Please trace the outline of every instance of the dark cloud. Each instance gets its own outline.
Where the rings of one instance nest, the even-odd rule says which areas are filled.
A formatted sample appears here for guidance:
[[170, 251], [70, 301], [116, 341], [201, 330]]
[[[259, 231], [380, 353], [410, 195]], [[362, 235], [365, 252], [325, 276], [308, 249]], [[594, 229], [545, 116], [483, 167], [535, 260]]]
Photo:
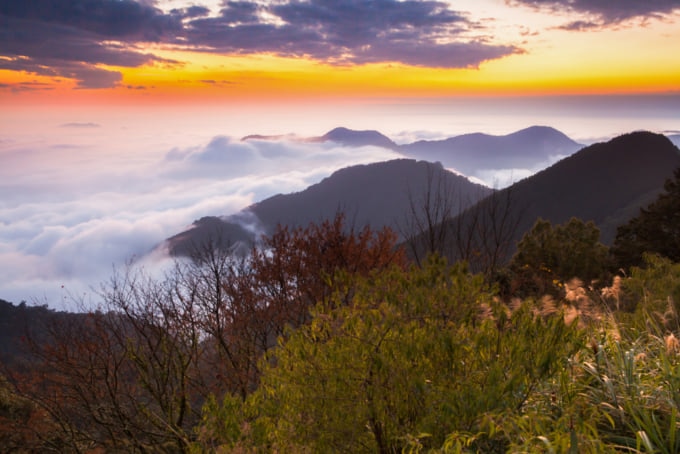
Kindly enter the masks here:
[[0, 0], [0, 15], [10, 18], [26, 20], [72, 28], [84, 32], [90, 32], [109, 39], [117, 39], [127, 41], [158, 41], [165, 35], [169, 33], [176, 33], [181, 30], [181, 22], [179, 17], [165, 14], [158, 9], [133, 0]]
[[509, 54], [522, 52], [511, 46], [492, 46], [477, 42], [447, 43], [429, 47], [421, 46], [408, 40], [393, 42], [378, 42], [365, 51], [358, 52], [353, 61], [362, 63], [388, 61], [402, 61], [412, 65], [445, 68], [477, 67], [480, 62], [499, 58]]
[[117, 0], [0, 0], [0, 57], [0, 68], [77, 80], [80, 88], [110, 87], [119, 84], [122, 76], [118, 72], [101, 69], [102, 65], [118, 67], [134, 67], [155, 62], [177, 64], [140, 51], [140, 44], [153, 42], [209, 52], [229, 54], [247, 54], [265, 52], [288, 57], [306, 57], [334, 64], [397, 62], [410, 65], [452, 68], [477, 66], [481, 62], [521, 51], [514, 46], [489, 44], [484, 37], [475, 38], [484, 28], [481, 24], [473, 22], [463, 13], [452, 10], [448, 4], [440, 1], [358, 0], [337, 1], [323, 0], [262, 2], [254, 1], [224, 1], [218, 15], [212, 17], [207, 7], [199, 5], [163, 12], [151, 1]]
[[210, 10], [203, 6], [198, 6], [194, 5], [187, 8], [177, 9], [171, 10], [170, 14], [178, 18], [184, 19], [189, 18], [201, 17], [206, 16], [210, 14]]
[[77, 88], [105, 88], [115, 86], [121, 81], [122, 77], [121, 72], [106, 70], [87, 63], [48, 58], [43, 59], [37, 58], [16, 57], [5, 60], [0, 58], [0, 69], [4, 69], [29, 72], [40, 75], [73, 79], [77, 81]]
[[582, 31], [601, 28], [604, 25], [600, 22], [579, 20], [577, 21], [573, 21], [559, 27], [560, 29], [570, 31]]
[[16, 61], [35, 60], [52, 67], [57, 61], [74, 62], [89, 64], [102, 64], [116, 66], [134, 67], [159, 59], [151, 55], [139, 52], [122, 43], [115, 43], [105, 40], [100, 36], [94, 33], [54, 24], [18, 19], [11, 19], [0, 16], [0, 54], [11, 57], [22, 57]]
[[508, 0], [508, 3], [515, 5], [524, 5], [539, 9], [547, 9], [554, 13], [565, 12], [574, 12], [589, 15], [589, 20], [580, 20], [569, 23], [561, 28], [570, 30], [583, 30], [603, 27], [620, 23], [635, 18], [661, 18], [676, 11], [680, 10], [680, 0], [614, 0], [610, 1], [604, 0]]
[[226, 1], [222, 3], [224, 7], [221, 11], [221, 15], [228, 20], [228, 22], [232, 24], [245, 23], [255, 23], [259, 22], [258, 13], [263, 9], [262, 6], [252, 2], [238, 1]]
[[33, 91], [46, 91], [55, 89], [53, 85], [40, 82], [22, 82], [18, 83], [0, 83], [0, 89], [8, 90], [15, 93]]
[[28, 0], [24, 1], [0, 0], [0, 55], [7, 58], [0, 59], [0, 68], [28, 72], [42, 75], [75, 79], [79, 88], [98, 88], [114, 86], [123, 78], [119, 72], [102, 69], [98, 65], [134, 67], [156, 61], [168, 62], [152, 55], [135, 50], [133, 44], [142, 41], [159, 41], [167, 36], [174, 36], [181, 31], [181, 22], [178, 17], [163, 14], [160, 10], [131, 0]]
[[479, 24], [471, 22], [464, 14], [451, 10], [446, 3], [435, 1], [357, 0], [339, 2], [324, 0], [311, 0], [306, 2], [296, 1], [274, 3], [266, 8], [255, 2], [225, 2], [220, 16], [197, 19], [188, 23], [187, 42], [216, 52], [236, 53], [269, 52], [290, 57], [305, 56], [332, 63], [353, 63], [398, 62], [411, 65], [452, 68], [476, 66], [483, 61], [519, 52], [517, 47], [487, 44], [484, 40], [461, 39], [469, 32], [479, 28]]

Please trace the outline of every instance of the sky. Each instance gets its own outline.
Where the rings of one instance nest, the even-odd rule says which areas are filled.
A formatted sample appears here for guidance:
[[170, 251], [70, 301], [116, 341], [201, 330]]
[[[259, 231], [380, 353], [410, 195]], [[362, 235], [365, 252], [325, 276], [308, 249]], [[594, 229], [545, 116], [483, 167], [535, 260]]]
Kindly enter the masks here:
[[[97, 300], [97, 287], [117, 268], [138, 257], [152, 268], [165, 261], [159, 254], [147, 255], [162, 239], [181, 230], [202, 216], [230, 214], [273, 194], [300, 190], [345, 166], [396, 158], [395, 152], [375, 148], [347, 149], [331, 144], [307, 144], [288, 139], [242, 142], [240, 138], [248, 134], [316, 136], [337, 126], [379, 130], [400, 144], [423, 138], [443, 138], [469, 132], [504, 134], [536, 124], [553, 126], [585, 144], [640, 128], [667, 133], [680, 130], [680, 0], [462, 0], [458, 1], [326, 0], [230, 1], [210, 0], [0, 0], [0, 299], [44, 303], [57, 308], [73, 308], [73, 299]], [[523, 176], [537, 169], [506, 169]]]

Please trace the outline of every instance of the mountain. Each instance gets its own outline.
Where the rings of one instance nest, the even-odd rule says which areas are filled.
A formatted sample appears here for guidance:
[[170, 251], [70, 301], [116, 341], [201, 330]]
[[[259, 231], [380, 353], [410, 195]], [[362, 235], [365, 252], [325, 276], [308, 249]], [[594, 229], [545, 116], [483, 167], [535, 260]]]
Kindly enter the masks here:
[[617, 137], [605, 143], [594, 144], [563, 160], [551, 167], [515, 185], [511, 189], [527, 206], [528, 218], [540, 216], [555, 223], [563, 223], [573, 216], [593, 221], [600, 227], [603, 242], [610, 243], [614, 238], [617, 226], [622, 224], [638, 213], [639, 209], [651, 203], [663, 189], [664, 182], [673, 175], [673, 170], [680, 166], [680, 151], [665, 136], [648, 132], [635, 132]]
[[172, 254], [187, 254], [195, 244], [199, 244], [209, 238], [225, 238], [231, 242], [250, 242], [259, 234], [271, 234], [278, 224], [295, 227], [332, 218], [340, 211], [344, 212], [350, 225], [361, 227], [368, 225], [376, 229], [388, 226], [398, 229], [410, 211], [411, 201], [419, 202], [431, 187], [432, 182], [441, 178], [443, 185], [452, 190], [455, 195], [455, 213], [487, 196], [492, 189], [471, 182], [464, 177], [445, 170], [441, 165], [408, 159], [399, 159], [390, 161], [349, 167], [337, 171], [320, 182], [300, 192], [289, 194], [280, 194], [261, 201], [234, 215], [223, 218], [208, 217], [197, 220], [191, 228], [168, 239], [165, 244]]
[[395, 151], [407, 158], [443, 163], [444, 167], [455, 169], [465, 175], [494, 183], [493, 178], [499, 171], [516, 172], [515, 177], [531, 174], [548, 166], [558, 160], [572, 154], [583, 146], [556, 129], [544, 126], [533, 126], [507, 135], [500, 136], [478, 133], [459, 135], [444, 140], [428, 141], [423, 140], [408, 144], [399, 145], [383, 134], [374, 130], [353, 130], [343, 127], [336, 128], [321, 136], [308, 138], [301, 138], [289, 135], [283, 136], [246, 135], [242, 140], [288, 140], [300, 142], [331, 142], [347, 147], [377, 146]]
[[640, 209], [652, 202], [663, 190], [663, 184], [680, 165], [680, 151], [665, 136], [648, 132], [634, 132], [613, 139], [605, 143], [598, 143], [587, 147], [540, 172], [494, 194], [449, 223], [449, 229], [457, 229], [474, 223], [476, 230], [480, 221], [476, 214], [490, 212], [489, 206], [500, 201], [509, 200], [511, 216], [516, 220], [512, 240], [517, 241], [530, 229], [539, 217], [556, 224], [563, 224], [572, 217], [577, 217], [585, 221], [592, 221], [601, 229], [601, 241], [605, 244], [611, 244], [616, 234], [616, 228], [638, 214]]
[[255, 134], [244, 136], [241, 141], [256, 140], [260, 140], [264, 141], [273, 140], [283, 140], [297, 142], [317, 143], [330, 142], [334, 142], [342, 146], [350, 147], [375, 146], [395, 150], [399, 146], [386, 136], [375, 130], [353, 130], [343, 127], [338, 127], [321, 136], [304, 138], [289, 134], [287, 135], [265, 135]]
[[554, 128], [543, 126], [533, 126], [510, 134], [497, 136], [479, 133], [466, 134], [436, 141], [420, 141], [400, 146], [399, 151], [406, 156], [418, 159], [442, 162], [444, 166], [454, 168], [466, 175], [473, 176], [483, 169], [514, 169], [523, 168], [534, 169], [537, 165], [570, 155], [583, 146]]
[[[664, 182], [680, 164], [680, 151], [665, 136], [648, 132], [635, 132], [586, 147], [551, 166], [501, 191], [494, 192], [483, 186], [474, 184], [465, 178], [445, 170], [441, 163], [433, 164], [412, 159], [404, 159], [346, 168], [298, 193], [275, 196], [259, 202], [236, 214], [224, 218], [208, 217], [199, 220], [189, 229], [167, 240], [166, 244], [173, 254], [187, 254], [191, 245], [213, 236], [249, 243], [261, 233], [270, 234], [278, 223], [294, 227], [331, 218], [339, 211], [343, 211], [350, 223], [356, 226], [371, 225], [374, 229], [386, 226], [399, 227], [410, 211], [410, 201], [422, 200], [434, 173], [443, 175], [448, 185], [455, 187], [457, 200], [480, 201], [476, 212], [492, 212], [488, 207], [509, 199], [512, 213], [516, 220], [512, 241], [518, 241], [540, 216], [556, 224], [564, 223], [573, 217], [594, 221], [601, 229], [601, 239], [606, 244], [613, 242], [617, 227], [636, 215], [640, 208], [652, 202], [663, 189]], [[509, 140], [504, 143], [521, 143], [528, 137], [547, 137], [544, 142], [558, 144], [547, 139], [561, 136], [550, 128], [532, 127], [504, 137]], [[323, 137], [340, 137], [355, 144], [363, 140], [375, 140], [379, 133], [357, 134], [349, 130], [339, 129]], [[473, 210], [468, 210], [453, 221], [458, 229], [467, 222]], [[521, 159], [542, 155], [534, 149], [519, 154]], [[562, 137], [560, 144], [570, 144], [570, 139]], [[474, 134], [463, 136], [467, 140], [481, 136]], [[488, 194], [494, 194], [493, 198], [482, 200]], [[456, 210], [469, 207], [458, 204]]]
[[357, 131], [342, 127], [338, 127], [316, 139], [321, 142], [331, 141], [341, 145], [351, 147], [372, 146], [376, 146], [394, 150], [399, 147], [390, 139], [377, 131], [371, 130], [367, 130]]

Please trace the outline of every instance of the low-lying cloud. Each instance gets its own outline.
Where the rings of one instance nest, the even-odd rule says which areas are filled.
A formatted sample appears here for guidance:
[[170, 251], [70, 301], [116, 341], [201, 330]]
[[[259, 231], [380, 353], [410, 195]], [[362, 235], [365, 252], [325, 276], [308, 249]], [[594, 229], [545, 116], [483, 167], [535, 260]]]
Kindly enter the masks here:
[[[166, 238], [181, 231], [203, 216], [232, 214], [257, 201], [275, 194], [301, 190], [345, 166], [385, 160], [395, 157], [391, 151], [371, 147], [348, 149], [329, 144], [309, 144], [280, 141], [241, 141], [221, 134], [194, 146], [146, 150], [146, 144], [124, 155], [107, 153], [110, 137], [104, 135], [107, 126], [94, 127], [89, 121], [60, 124], [85, 135], [102, 133], [100, 142], [88, 145], [64, 143], [62, 137], [36, 145], [5, 137], [0, 144], [0, 190], [4, 194], [0, 206], [0, 298], [18, 303], [23, 300], [44, 302], [53, 307], [75, 310], [71, 298], [86, 295], [96, 303], [96, 288], [110, 276], [114, 267], [124, 266], [126, 262], [145, 257]], [[144, 159], [136, 155], [146, 152]]]

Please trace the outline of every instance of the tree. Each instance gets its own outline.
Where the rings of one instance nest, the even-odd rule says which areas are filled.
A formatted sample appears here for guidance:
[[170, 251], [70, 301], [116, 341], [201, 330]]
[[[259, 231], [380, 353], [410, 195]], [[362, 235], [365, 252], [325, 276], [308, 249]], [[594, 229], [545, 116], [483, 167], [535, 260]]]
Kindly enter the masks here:
[[34, 367], [23, 376], [14, 377], [18, 392], [36, 404], [58, 424], [62, 437], [69, 442], [58, 450], [62, 452], [80, 452], [96, 449], [131, 452], [185, 452], [192, 437], [192, 428], [198, 421], [202, 399], [209, 390], [203, 386], [200, 363], [202, 350], [200, 339], [192, 326], [186, 326], [179, 317], [172, 316], [168, 311], [179, 301], [168, 296], [172, 290], [167, 281], [157, 282], [138, 274], [126, 274], [121, 278], [116, 278], [105, 303], [112, 309], [116, 304], [117, 311], [93, 311], [83, 318], [55, 321], [44, 328], [48, 334], [44, 340], [31, 342]]
[[405, 268], [406, 262], [403, 250], [397, 246], [397, 235], [387, 227], [375, 232], [368, 225], [359, 230], [346, 224], [344, 214], [338, 212], [334, 219], [300, 228], [291, 229], [285, 226], [278, 226], [276, 231], [269, 237], [264, 238], [261, 246], [253, 250], [251, 262], [254, 296], [266, 313], [265, 320], [269, 320], [268, 347], [275, 345], [277, 337], [284, 334], [286, 326], [298, 326], [309, 320], [309, 309], [319, 302], [327, 301], [337, 288], [336, 277], [339, 271], [355, 279], [394, 265]]
[[234, 255], [225, 240], [215, 239], [196, 247], [189, 260], [181, 260], [159, 277], [133, 266], [114, 274], [109, 283], [103, 285], [99, 308], [80, 317], [55, 320], [44, 327], [41, 337], [31, 337], [32, 367], [26, 374], [12, 377], [19, 395], [33, 402], [54, 420], [67, 444], [61, 451], [77, 452], [94, 449], [130, 452], [188, 452], [196, 436], [194, 428], [199, 421], [204, 403], [212, 398], [220, 401], [228, 395], [243, 400], [259, 385], [260, 367], [259, 359], [289, 327], [296, 327], [309, 321], [309, 309], [318, 301], [327, 301], [337, 288], [335, 277], [338, 272], [350, 278], [342, 282], [349, 293], [353, 279], [393, 265], [404, 266], [403, 253], [395, 247], [396, 235], [388, 229], [376, 233], [367, 227], [358, 232], [346, 227], [342, 214], [334, 220], [292, 231], [283, 227], [244, 257]]
[[39, 452], [49, 446], [56, 448], [65, 446], [64, 440], [59, 438], [58, 426], [51, 420], [49, 416], [31, 401], [16, 394], [13, 388], [4, 375], [0, 375], [0, 449], [4, 452]]
[[644, 264], [643, 256], [645, 252], [658, 254], [676, 262], [680, 261], [680, 167], [674, 171], [674, 177], [666, 181], [664, 185], [664, 192], [651, 204], [646, 208], [641, 209], [639, 215], [618, 228], [616, 237], [611, 249], [611, 253], [617, 265], [626, 268], [633, 266], [640, 266]]
[[408, 190], [409, 211], [399, 229], [408, 247], [410, 256], [418, 265], [429, 255], [435, 253], [442, 254], [450, 240], [451, 232], [445, 222], [453, 217], [472, 204], [464, 202], [456, 187], [448, 177], [448, 172], [441, 167], [427, 165], [425, 168], [426, 172], [424, 192], [417, 198], [411, 189]]
[[466, 260], [473, 271], [483, 273], [489, 281], [495, 281], [499, 270], [509, 260], [518, 226], [524, 209], [513, 203], [513, 191], [511, 187], [501, 191], [495, 191], [483, 200], [465, 211], [448, 223], [448, 228], [452, 229], [455, 233], [452, 247], [447, 252], [447, 257], [452, 260]]
[[539, 218], [530, 231], [526, 233], [518, 244], [518, 248], [510, 263], [510, 269], [514, 277], [513, 291], [523, 295], [538, 295], [554, 292], [556, 282], [565, 282], [573, 278], [577, 278], [588, 284], [594, 280], [601, 277], [608, 268], [608, 248], [599, 242], [600, 231], [593, 222], [585, 222], [573, 217], [565, 224], [554, 226], [548, 221]]
[[448, 258], [452, 262], [461, 260], [467, 262], [474, 271], [484, 273], [488, 280], [493, 280], [498, 270], [509, 258], [509, 254], [521, 215], [521, 208], [513, 206], [513, 193], [511, 187], [501, 191], [489, 190], [490, 194], [480, 201], [466, 200], [455, 185], [448, 180], [444, 169], [427, 167], [426, 185], [421, 197], [416, 198], [409, 192], [409, 211], [399, 229], [408, 247], [409, 257], [419, 264], [431, 254], [436, 253]]
[[[449, 268], [442, 259], [432, 258], [421, 267], [406, 271], [393, 268], [360, 280], [347, 305], [343, 295], [335, 295], [342, 300], [319, 304], [313, 312], [311, 322], [297, 329], [271, 353], [265, 366], [260, 388], [247, 401], [251, 414], [249, 421], [250, 442], [260, 448], [281, 452], [370, 452], [391, 453], [417, 446], [426, 449], [441, 447], [449, 436], [483, 431], [485, 418], [508, 411], [520, 411], [544, 379], [559, 369], [565, 356], [573, 347], [570, 338], [573, 329], [566, 326], [558, 312], [544, 318], [537, 315], [530, 303], [512, 310], [494, 299], [482, 276], [470, 274], [462, 263]], [[507, 441], [487, 433], [476, 441], [476, 450], [489, 452], [507, 445]]]

